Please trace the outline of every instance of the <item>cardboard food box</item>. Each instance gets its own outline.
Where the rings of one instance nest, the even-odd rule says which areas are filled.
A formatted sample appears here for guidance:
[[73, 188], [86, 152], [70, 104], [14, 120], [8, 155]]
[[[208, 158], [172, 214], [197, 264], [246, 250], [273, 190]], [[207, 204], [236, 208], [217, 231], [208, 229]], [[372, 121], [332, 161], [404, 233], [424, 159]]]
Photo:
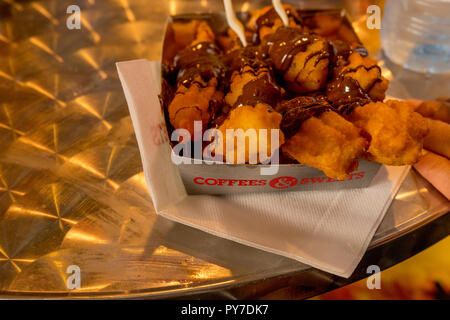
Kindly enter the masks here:
[[[178, 172], [188, 194], [225, 194], [251, 192], [277, 192], [311, 190], [329, 190], [368, 187], [380, 168], [381, 164], [359, 160], [359, 169], [353, 172], [343, 181], [329, 178], [321, 171], [305, 165], [299, 164], [260, 165], [215, 163], [211, 161], [181, 157], [175, 154], [169, 139], [172, 129], [163, 109], [159, 103], [155, 103], [155, 96], [161, 95], [162, 71], [159, 76], [159, 83], [150, 85], [151, 74], [145, 75], [146, 69], [151, 70], [146, 59], [117, 63], [119, 73], [130, 110], [137, 137], [145, 171], [147, 167], [145, 163], [151, 155], [152, 150], [144, 150], [146, 146], [145, 139], [151, 139], [155, 140], [155, 136], [151, 136], [147, 133], [157, 131], [157, 143], [167, 145], [167, 160], [177, 164]], [[188, 14], [190, 15], [171, 16], [168, 21], [163, 43], [162, 66], [169, 64], [180, 48], [177, 48], [172, 26], [174, 22], [187, 21], [194, 19], [203, 19], [208, 21], [215, 33], [221, 33], [226, 29], [227, 25], [223, 14]], [[355, 40], [359, 41], [345, 14], [342, 10], [310, 10], [300, 12], [304, 19], [319, 14], [332, 14], [338, 19], [342, 19], [341, 26], [346, 29], [347, 34], [353, 35]], [[151, 99], [154, 103], [149, 104], [147, 111], [137, 110], [139, 103], [144, 104]], [[141, 129], [148, 125], [144, 122], [142, 112], [152, 124], [147, 124], [154, 129], [147, 130]], [[239, 15], [245, 19], [245, 14]], [[159, 119], [154, 122], [155, 117]]]

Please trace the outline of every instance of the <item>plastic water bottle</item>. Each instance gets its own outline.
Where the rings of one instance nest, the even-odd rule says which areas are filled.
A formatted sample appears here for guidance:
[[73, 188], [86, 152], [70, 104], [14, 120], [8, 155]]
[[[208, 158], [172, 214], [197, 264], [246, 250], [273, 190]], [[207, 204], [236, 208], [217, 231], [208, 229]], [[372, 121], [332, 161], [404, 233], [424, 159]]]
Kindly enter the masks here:
[[402, 66], [407, 69], [423, 73], [441, 74], [450, 72], [450, 0], [386, 0], [383, 16], [382, 24], [382, 28], [380, 32], [383, 49], [387, 57], [395, 63]]

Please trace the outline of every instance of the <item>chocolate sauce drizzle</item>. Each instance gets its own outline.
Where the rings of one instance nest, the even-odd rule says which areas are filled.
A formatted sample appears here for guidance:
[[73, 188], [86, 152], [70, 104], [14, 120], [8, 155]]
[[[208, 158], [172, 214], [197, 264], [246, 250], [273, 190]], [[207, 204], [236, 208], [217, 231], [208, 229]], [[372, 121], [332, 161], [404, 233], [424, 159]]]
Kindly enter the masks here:
[[369, 54], [367, 49], [363, 46], [357, 46], [353, 48], [351, 46], [349, 43], [341, 40], [334, 40], [329, 42], [333, 50], [333, 58], [334, 56], [333, 62], [337, 64], [338, 60], [342, 60], [347, 61], [349, 57], [353, 52], [357, 52], [358, 53], [363, 57], [367, 57]]
[[203, 87], [204, 85], [197, 81], [194, 81], [195, 77], [200, 76], [206, 84], [211, 78], [216, 78], [219, 85], [226, 74], [226, 67], [220, 56], [220, 50], [214, 43], [206, 42], [202, 42], [186, 48], [180, 51], [174, 58], [174, 69], [178, 71], [177, 80], [177, 86], [182, 85], [188, 87], [194, 82]]
[[[255, 32], [253, 36], [253, 42], [256, 43], [260, 42], [263, 39], [259, 39], [259, 32], [262, 27], [267, 27], [272, 28], [274, 25], [276, 20], [280, 20], [279, 15], [273, 7], [262, 15], [256, 20]], [[286, 8], [285, 11], [289, 19], [292, 19], [298, 26], [303, 26], [303, 22], [296, 12], [291, 8]]]
[[305, 121], [312, 117], [316, 117], [324, 112], [333, 111], [332, 106], [328, 102], [325, 97], [321, 96], [314, 97], [312, 96], [300, 96], [284, 102], [277, 107], [277, 111], [283, 113], [283, 118], [280, 126], [286, 138], [289, 138], [296, 134], [303, 123]]
[[[338, 110], [342, 114], [346, 115], [352, 112], [355, 108], [369, 103], [373, 100], [370, 95], [370, 92], [378, 82], [382, 82], [381, 72], [381, 68], [377, 65], [366, 67], [363, 64], [356, 67], [347, 69], [340, 72], [336, 71], [337, 75], [327, 84], [326, 93], [328, 99]], [[379, 70], [378, 75], [364, 91], [359, 82], [351, 77], [345, 75], [356, 72], [362, 68], [368, 71], [375, 69]], [[338, 70], [339, 66], [335, 69]]]
[[[260, 72], [254, 72], [254, 74], [257, 78], [251, 81], [244, 85], [242, 94], [238, 98], [236, 102], [233, 107], [238, 107], [244, 105], [249, 105], [254, 106], [259, 103], [263, 103], [271, 106], [275, 105], [281, 98], [281, 89], [276, 83], [271, 75], [268, 70], [260, 69]], [[251, 69], [247, 72], [253, 72]]]
[[[266, 51], [269, 55], [273, 63], [275, 69], [281, 76], [289, 70], [294, 58], [298, 53], [306, 51], [309, 45], [321, 40], [321, 38], [313, 34], [304, 32], [300, 29], [287, 27], [280, 27], [276, 32], [265, 37], [264, 40], [263, 45]], [[322, 60], [331, 58], [331, 48], [328, 44], [324, 49], [313, 52], [305, 58], [304, 67], [311, 59], [315, 58], [314, 66], [316, 66]]]
[[[211, 124], [216, 127], [221, 125], [227, 118], [232, 110], [244, 105], [253, 106], [259, 103], [267, 104], [269, 106], [276, 105], [281, 98], [281, 89], [275, 81], [271, 67], [266, 55], [264, 54], [259, 46], [248, 46], [248, 47], [237, 49], [224, 56], [224, 61], [229, 67], [229, 71], [228, 78], [230, 79], [233, 72], [239, 72], [240, 74], [249, 73], [255, 78], [244, 85], [242, 93], [237, 99], [235, 103], [231, 106], [224, 105], [220, 113], [214, 114]], [[268, 110], [271, 111], [271, 106]]]
[[260, 46], [249, 46], [234, 50], [224, 56], [224, 61], [228, 68], [230, 75], [235, 71], [242, 72], [243, 67], [250, 67], [255, 70], [262, 68], [266, 68], [270, 69], [270, 65], [267, 60], [268, 56], [263, 51]]

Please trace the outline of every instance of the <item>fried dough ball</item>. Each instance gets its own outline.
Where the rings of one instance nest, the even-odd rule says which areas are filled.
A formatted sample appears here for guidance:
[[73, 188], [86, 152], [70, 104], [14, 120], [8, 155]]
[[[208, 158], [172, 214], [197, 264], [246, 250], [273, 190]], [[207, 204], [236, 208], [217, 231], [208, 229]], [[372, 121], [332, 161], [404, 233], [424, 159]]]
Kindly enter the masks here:
[[331, 36], [337, 34], [342, 25], [344, 20], [343, 20], [342, 16], [335, 14], [321, 13], [323, 14], [317, 14], [312, 17], [308, 19], [308, 26], [312, 23], [312, 31], [324, 37]]
[[287, 87], [291, 90], [298, 93], [307, 93], [316, 91], [325, 87], [328, 74], [328, 68], [330, 61], [331, 48], [329, 43], [320, 37], [311, 34], [305, 33], [298, 29], [281, 27], [275, 33], [270, 35], [265, 38], [263, 44], [273, 62], [274, 68], [283, 78]]
[[184, 22], [175, 21], [171, 26], [174, 34], [174, 38], [175, 42], [179, 48], [184, 48], [190, 45], [193, 45], [202, 42], [214, 42], [215, 37], [213, 32], [210, 27], [206, 21], [196, 20], [192, 20], [188, 22]]
[[223, 58], [232, 76], [236, 72], [242, 73], [245, 67], [250, 67], [254, 70], [265, 69], [271, 71], [270, 63], [266, 60], [267, 56], [260, 46], [247, 45], [248, 46], [229, 51]]
[[[213, 113], [223, 103], [223, 94], [221, 90], [226, 72], [226, 68], [220, 56], [220, 51], [214, 43], [206, 41], [201, 41], [190, 46], [178, 52], [173, 61], [173, 69], [177, 71], [176, 80], [176, 91], [172, 101], [168, 107], [169, 120], [175, 129], [185, 129], [189, 131], [192, 138], [194, 135], [194, 121], [201, 121], [203, 130], [209, 122]], [[197, 40], [205, 40], [208, 36], [210, 30], [208, 25], [200, 23], [198, 29]]]
[[[236, 33], [230, 28], [227, 28], [226, 33], [218, 36], [217, 41], [224, 52], [227, 53], [242, 48], [243, 46], [240, 39]], [[252, 33], [248, 30], [244, 30], [244, 34], [246, 38], [248, 43], [251, 43]]]
[[[263, 155], [270, 159], [273, 156], [272, 147], [275, 152], [284, 142], [284, 136], [280, 129], [280, 125], [282, 118], [281, 114], [273, 110], [270, 106], [263, 104], [258, 104], [255, 106], [241, 106], [234, 109], [230, 112], [228, 117], [218, 129], [222, 134], [223, 140], [219, 141], [215, 150], [216, 154], [222, 154], [225, 160], [229, 163], [241, 164], [250, 162], [250, 160], [255, 159], [259, 162], [267, 160], [258, 156]], [[235, 130], [237, 139], [234, 139], [233, 146], [227, 144], [226, 134], [228, 129], [238, 130], [243, 129], [240, 133]], [[277, 129], [279, 135], [277, 145], [272, 145], [272, 134], [271, 129]], [[267, 135], [267, 142], [260, 141], [260, 129], [266, 129]], [[250, 129], [254, 129], [255, 135], [248, 134], [246, 138], [245, 133]], [[229, 150], [234, 150], [234, 159], [230, 159]], [[245, 149], [243, 149], [243, 142], [245, 138]], [[252, 150], [248, 150], [250, 145], [253, 146]]]
[[415, 111], [421, 114], [422, 116], [430, 118], [435, 120], [439, 120], [450, 124], [450, 99], [441, 98], [435, 101], [425, 101], [420, 104]]
[[217, 84], [217, 80], [213, 77], [207, 84], [202, 80], [200, 76], [197, 76], [189, 87], [182, 85], [179, 86], [172, 101], [169, 105], [168, 109], [170, 121], [175, 129], [183, 128], [189, 131], [192, 138], [194, 135], [194, 121], [202, 121], [203, 129], [211, 117], [210, 102], [223, 99], [223, 93], [216, 90]]
[[225, 101], [229, 106], [250, 105], [254, 105], [258, 103], [264, 103], [270, 105], [275, 105], [281, 97], [281, 90], [275, 82], [267, 68], [261, 68], [256, 71], [249, 66], [245, 66], [240, 72], [234, 72], [234, 73], [231, 79], [230, 89], [229, 93], [225, 96]]
[[237, 107], [245, 105], [250, 106], [254, 106], [260, 103], [266, 104], [271, 106], [276, 105], [281, 98], [283, 90], [277, 84], [274, 79], [270, 65], [264, 58], [263, 54], [259, 46], [246, 46], [246, 47], [233, 50], [224, 56], [223, 60], [228, 67], [228, 75], [230, 75], [228, 92], [225, 98], [225, 103], [213, 115], [210, 123], [211, 127], [217, 127], [221, 125], [228, 115], [231, 110]]
[[310, 97], [298, 97], [288, 102], [287, 110], [283, 117], [282, 129], [285, 133], [287, 138], [285, 143], [282, 147], [283, 152], [300, 163], [311, 166], [323, 171], [328, 177], [342, 180], [346, 178], [348, 174], [358, 168], [358, 163], [357, 158], [362, 155], [367, 146], [367, 142], [361, 135], [361, 130], [335, 112], [322, 100]]
[[388, 165], [408, 165], [413, 164], [418, 161], [421, 155], [424, 137], [428, 134], [428, 127], [424, 118], [419, 114], [414, 111], [414, 106], [406, 102], [394, 100], [389, 100], [384, 103], [380, 102], [373, 102], [361, 107], [357, 107], [349, 115], [348, 119], [358, 127], [362, 129], [369, 138], [370, 144], [365, 156], [368, 160], [382, 163]]
[[[307, 47], [306, 51], [298, 53], [295, 57], [291, 66], [285, 74], [284, 79], [286, 81], [288, 88], [295, 92], [304, 93], [316, 91], [321, 89], [325, 86], [328, 75], [329, 58], [320, 59], [322, 57], [325, 57], [324, 52], [328, 52], [328, 43], [324, 41], [316, 41]], [[319, 59], [315, 55], [321, 56]]]
[[[266, 36], [275, 32], [280, 27], [284, 26], [283, 22], [275, 10], [273, 6], [267, 6], [263, 8], [252, 13], [252, 16], [248, 24], [248, 28], [255, 31], [255, 38], [257, 37], [261, 41]], [[302, 28], [303, 24], [296, 10], [291, 5], [284, 4], [283, 6], [289, 19], [289, 27], [298, 28]]]
[[327, 86], [327, 97], [336, 106], [348, 103], [355, 102], [355, 99], [368, 99], [376, 101], [380, 101], [384, 100], [386, 91], [390, 82], [381, 75], [381, 68], [377, 65], [377, 61], [369, 57], [363, 57], [359, 52], [352, 52], [346, 61], [338, 61], [337, 66], [334, 71], [334, 79]]
[[195, 45], [202, 42], [209, 42], [213, 43], [215, 40], [215, 36], [213, 32], [208, 23], [204, 21], [200, 21], [198, 25], [197, 24], [195, 39], [191, 44], [191, 45]]
[[377, 65], [377, 61], [369, 57], [362, 57], [359, 53], [355, 53], [351, 54], [349, 58], [349, 65], [345, 66], [342, 71], [345, 75], [357, 80], [360, 86], [373, 100], [378, 101], [382, 101], [385, 97], [385, 93], [389, 85], [389, 81], [381, 75], [381, 69]]
[[426, 149], [445, 156], [450, 159], [450, 124], [439, 120], [435, 120], [427, 118], [425, 118], [427, 122], [429, 128], [429, 132], [424, 140], [424, 147]]

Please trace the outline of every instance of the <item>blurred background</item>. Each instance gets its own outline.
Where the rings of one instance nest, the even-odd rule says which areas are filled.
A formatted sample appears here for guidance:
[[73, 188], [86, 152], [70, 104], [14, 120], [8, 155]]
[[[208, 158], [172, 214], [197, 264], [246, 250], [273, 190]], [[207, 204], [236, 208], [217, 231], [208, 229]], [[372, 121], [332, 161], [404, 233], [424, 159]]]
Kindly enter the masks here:
[[367, 285], [367, 279], [362, 280], [319, 296], [312, 299], [331, 300], [354, 300], [403, 299], [427, 299], [425, 300], [443, 299], [450, 300], [450, 238], [448, 237], [424, 251], [380, 273], [381, 289], [368, 290]]

